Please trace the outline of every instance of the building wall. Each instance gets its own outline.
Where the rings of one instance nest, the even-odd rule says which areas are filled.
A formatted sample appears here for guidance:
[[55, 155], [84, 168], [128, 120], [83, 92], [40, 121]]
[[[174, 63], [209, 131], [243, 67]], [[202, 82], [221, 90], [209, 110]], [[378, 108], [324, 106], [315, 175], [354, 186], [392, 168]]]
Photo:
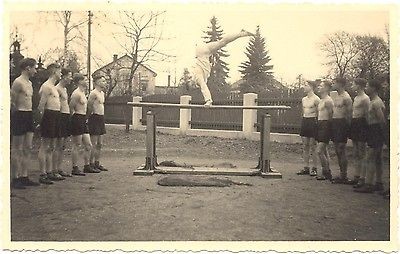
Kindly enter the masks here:
[[[112, 92], [110, 96], [116, 96], [123, 95], [129, 86], [129, 77], [130, 69], [132, 62], [131, 58], [124, 56], [116, 61], [114, 64], [114, 67], [110, 67], [111, 69], [111, 76], [114, 82], [118, 83]], [[138, 92], [140, 88], [143, 92], [142, 95], [149, 95], [154, 94], [155, 88], [155, 74], [143, 66], [141, 64], [136, 71], [135, 75], [132, 82], [132, 87], [134, 92]], [[109, 79], [105, 66], [96, 71], [95, 73], [100, 73]], [[110, 82], [108, 79], [108, 84]], [[141, 82], [138, 81], [141, 80]], [[141, 85], [138, 84], [141, 83]]]

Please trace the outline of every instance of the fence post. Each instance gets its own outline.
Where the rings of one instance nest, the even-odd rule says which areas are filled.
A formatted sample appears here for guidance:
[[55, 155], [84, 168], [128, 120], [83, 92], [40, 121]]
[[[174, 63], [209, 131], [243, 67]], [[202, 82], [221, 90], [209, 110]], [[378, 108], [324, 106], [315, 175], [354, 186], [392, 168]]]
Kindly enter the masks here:
[[[255, 125], [257, 121], [257, 110], [249, 109], [244, 109], [243, 112], [243, 118], [242, 125], [243, 123], [242, 131], [245, 138], [249, 138], [251, 137], [252, 133], [256, 131], [256, 129]], [[247, 93], [243, 95], [243, 106], [256, 106], [257, 104], [256, 99], [257, 101], [258, 95], [254, 93]]]
[[[192, 127], [190, 126], [191, 116], [191, 109], [180, 109], [180, 134], [186, 134], [187, 130], [188, 130]], [[189, 105], [191, 101], [192, 97], [188, 95], [184, 95], [180, 97], [180, 104], [185, 105]]]
[[[132, 114], [132, 122], [133, 130], [139, 130], [142, 125], [141, 121], [140, 121], [142, 117], [142, 107], [133, 107]], [[138, 96], [134, 96], [133, 98], [133, 102], [136, 103], [138, 103], [142, 101], [142, 97]]]

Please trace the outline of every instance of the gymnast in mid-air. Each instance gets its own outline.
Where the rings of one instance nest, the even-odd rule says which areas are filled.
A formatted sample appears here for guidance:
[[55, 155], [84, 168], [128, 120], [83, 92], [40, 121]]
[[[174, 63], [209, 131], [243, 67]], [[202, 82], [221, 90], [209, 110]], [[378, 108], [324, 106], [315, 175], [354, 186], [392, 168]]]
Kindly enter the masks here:
[[199, 85], [205, 101], [205, 106], [211, 106], [213, 101], [211, 95], [211, 94], [207, 85], [207, 79], [209, 78], [211, 70], [210, 56], [216, 53], [217, 51], [231, 42], [241, 37], [254, 36], [254, 34], [249, 32], [242, 29], [239, 33], [224, 36], [221, 40], [207, 43], [196, 44], [195, 57], [195, 62], [191, 69], [192, 80]]

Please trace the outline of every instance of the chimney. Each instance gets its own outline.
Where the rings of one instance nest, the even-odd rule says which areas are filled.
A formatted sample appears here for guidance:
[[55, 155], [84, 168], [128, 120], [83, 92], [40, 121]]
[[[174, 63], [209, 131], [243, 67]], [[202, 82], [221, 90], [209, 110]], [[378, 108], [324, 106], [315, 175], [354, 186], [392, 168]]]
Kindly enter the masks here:
[[168, 84], [167, 82], [168, 85], [166, 86], [170, 87], [171, 75], [168, 75]]
[[113, 62], [117, 62], [116, 61], [118, 57], [117, 53], [116, 55], [115, 53], [113, 56]]

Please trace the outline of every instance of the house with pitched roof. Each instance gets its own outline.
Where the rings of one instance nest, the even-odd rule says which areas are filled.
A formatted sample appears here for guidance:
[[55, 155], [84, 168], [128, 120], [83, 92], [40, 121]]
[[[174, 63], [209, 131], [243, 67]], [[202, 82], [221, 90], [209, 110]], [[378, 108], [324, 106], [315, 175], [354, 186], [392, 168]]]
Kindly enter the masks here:
[[[107, 86], [106, 96], [119, 96], [124, 95], [129, 88], [129, 79], [130, 69], [132, 65], [133, 58], [126, 54], [118, 58], [118, 55], [113, 55], [113, 61], [98, 69], [94, 71], [93, 76], [101, 75], [105, 77], [107, 81], [108, 87]], [[135, 73], [134, 77], [132, 81], [132, 89], [134, 94], [139, 94], [143, 96], [148, 95], [154, 94], [155, 90], [155, 85], [157, 73], [153, 71], [150, 67], [143, 65], [139, 65], [139, 66]]]

